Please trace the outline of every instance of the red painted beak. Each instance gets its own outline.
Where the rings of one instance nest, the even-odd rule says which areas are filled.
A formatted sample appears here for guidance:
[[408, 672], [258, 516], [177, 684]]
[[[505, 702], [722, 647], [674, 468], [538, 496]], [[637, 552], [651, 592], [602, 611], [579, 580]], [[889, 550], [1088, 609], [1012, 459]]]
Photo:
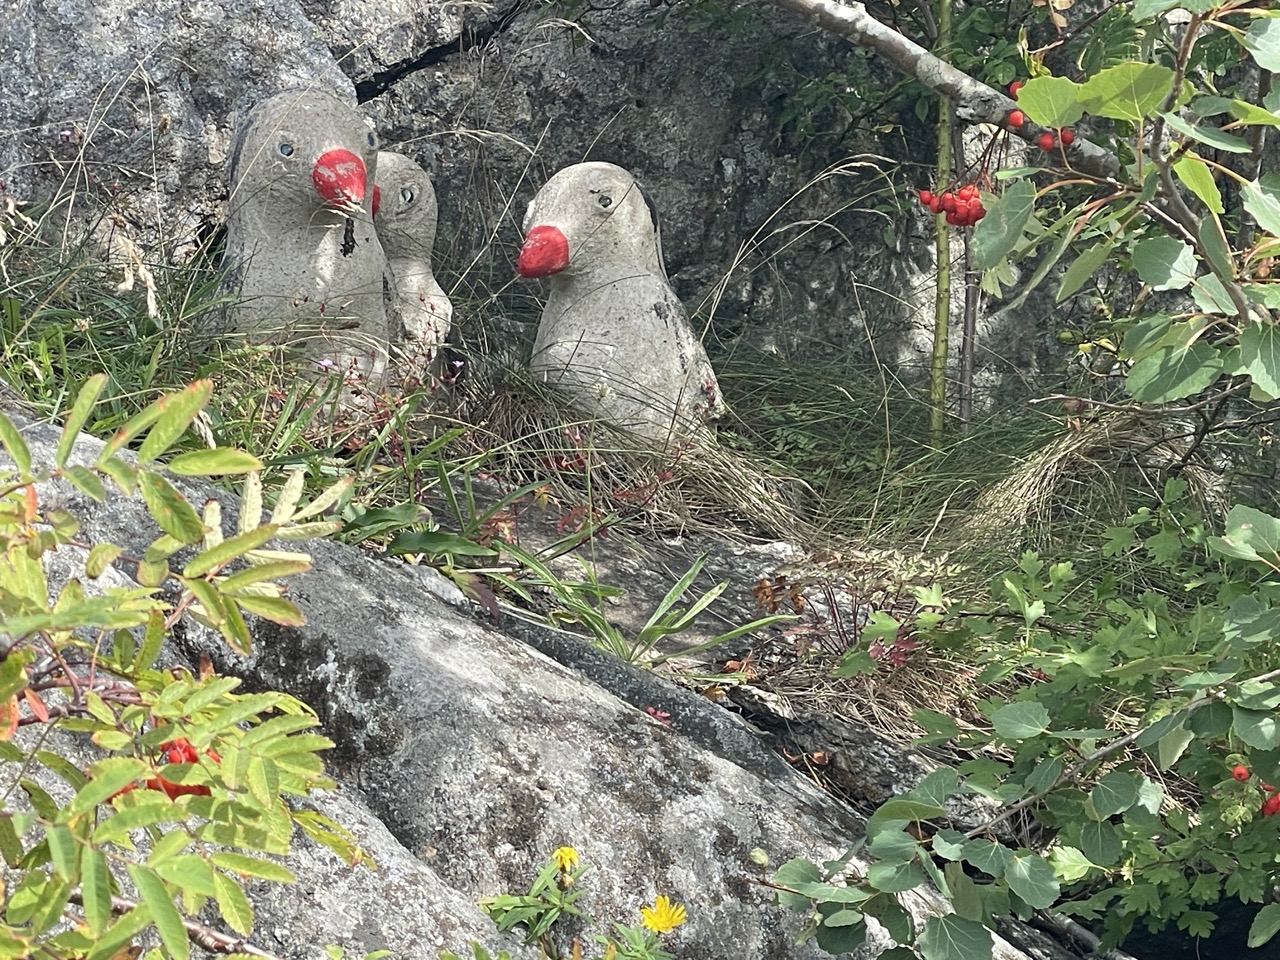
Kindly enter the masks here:
[[527, 234], [517, 261], [517, 270], [523, 278], [540, 278], [555, 274], [565, 269], [569, 263], [569, 242], [561, 230], [553, 226], [542, 225], [531, 228]]
[[365, 166], [360, 157], [345, 149], [335, 149], [326, 152], [319, 157], [313, 168], [312, 179], [316, 190], [327, 204], [340, 208], [356, 206], [362, 203], [366, 195], [367, 175]]
[[373, 216], [376, 217], [379, 213], [381, 194], [380, 188], [376, 183], [373, 188], [372, 204], [371, 207]]

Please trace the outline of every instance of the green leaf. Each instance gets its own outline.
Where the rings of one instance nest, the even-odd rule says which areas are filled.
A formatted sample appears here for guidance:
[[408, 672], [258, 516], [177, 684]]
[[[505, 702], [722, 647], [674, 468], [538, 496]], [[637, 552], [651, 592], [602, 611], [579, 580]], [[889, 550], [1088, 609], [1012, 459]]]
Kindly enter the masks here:
[[99, 578], [123, 552], [123, 548], [114, 544], [106, 543], [98, 543], [91, 548], [85, 564], [86, 575], [93, 580]]
[[1280, 328], [1270, 323], [1252, 323], [1245, 328], [1240, 337], [1240, 353], [1243, 366], [1255, 383], [1272, 396], [1280, 396]]
[[1157, 746], [1157, 763], [1160, 770], [1168, 770], [1174, 766], [1190, 744], [1195, 738], [1195, 733], [1185, 725], [1180, 725], [1160, 739]]
[[150, 767], [141, 760], [127, 757], [109, 757], [90, 766], [90, 780], [60, 812], [59, 819], [66, 822], [90, 812], [124, 787], [149, 774]]
[[157, 609], [150, 612], [144, 633], [142, 646], [138, 653], [134, 663], [134, 669], [139, 672], [150, 669], [158, 656], [166, 635], [164, 614]]
[[79, 882], [81, 845], [77, 841], [70, 828], [63, 825], [53, 825], [46, 828], [45, 834], [55, 872], [58, 877], [72, 884]]
[[63, 468], [63, 476], [78, 489], [97, 502], [103, 502], [105, 498], [105, 490], [100, 479], [91, 469], [78, 465], [74, 465]]
[[221, 916], [230, 927], [242, 936], [248, 937], [252, 932], [254, 916], [252, 907], [239, 883], [222, 873], [215, 873], [214, 878], [215, 896]]
[[242, 474], [262, 469], [263, 465], [260, 460], [248, 452], [234, 448], [218, 448], [193, 451], [175, 456], [167, 465], [168, 472], [182, 476], [209, 476]]
[[942, 767], [931, 772], [913, 788], [909, 792], [909, 797], [941, 808], [951, 796], [958, 789], [959, 777], [956, 771], [950, 767]]
[[211, 861], [217, 866], [230, 871], [278, 883], [295, 883], [296, 877], [292, 871], [272, 861], [237, 853], [227, 852], [216, 852], [211, 855]]
[[1225, 210], [1221, 194], [1211, 171], [1203, 159], [1192, 151], [1188, 152], [1174, 163], [1174, 172], [1178, 179], [1202, 201], [1207, 208], [1215, 214], [1222, 214]]
[[90, 932], [95, 938], [102, 933], [111, 917], [111, 900], [110, 879], [105, 855], [97, 847], [90, 846], [85, 849], [83, 857], [82, 894], [84, 916]]
[[1055, 301], [1060, 303], [1079, 290], [1082, 285], [1095, 274], [1110, 255], [1114, 247], [1114, 241], [1105, 241], [1096, 244], [1080, 254], [1063, 275]]
[[1272, 712], [1248, 710], [1238, 707], [1233, 707], [1233, 731], [1245, 744], [1256, 749], [1267, 750], [1280, 746], [1280, 726]]
[[957, 831], [949, 828], [941, 828], [932, 838], [931, 848], [935, 855], [946, 860], [955, 860], [962, 859], [964, 855], [964, 845], [965, 839], [963, 835]]
[[986, 915], [981, 896], [975, 883], [965, 872], [963, 865], [957, 862], [950, 862], [945, 865], [944, 871], [947, 891], [954, 910], [959, 916], [981, 922]]
[[873, 833], [869, 833], [869, 851], [876, 858], [887, 860], [910, 860], [919, 852], [919, 842], [903, 829], [912, 821], [902, 820], [881, 822]]
[[27, 445], [17, 428], [7, 415], [0, 413], [0, 441], [17, 467], [20, 474], [25, 477], [31, 474], [31, 456]]
[[991, 932], [983, 924], [952, 914], [930, 917], [925, 923], [917, 940], [917, 946], [925, 960], [990, 960], [994, 946]]
[[1222, 359], [1215, 347], [1201, 339], [1184, 349], [1179, 346], [1166, 346], [1137, 362], [1130, 370], [1126, 379], [1126, 387], [1136, 400], [1143, 403], [1164, 403], [1195, 395], [1213, 383], [1222, 374]]
[[229, 599], [245, 612], [258, 616], [280, 625], [296, 627], [305, 625], [306, 621], [305, 617], [293, 602], [280, 597], [265, 597], [242, 594]]
[[1091, 862], [1101, 867], [1109, 867], [1118, 864], [1123, 853], [1123, 846], [1114, 825], [1107, 821], [1087, 820], [1080, 825], [1080, 844], [1083, 855]]
[[1138, 783], [1133, 774], [1122, 770], [1116, 770], [1106, 775], [1094, 785], [1089, 795], [1092, 804], [1099, 817], [1104, 819], [1115, 814], [1119, 814], [1130, 808], [1138, 799]]
[[137, 457], [139, 464], [146, 465], [165, 453], [185, 432], [201, 409], [207, 404], [213, 389], [212, 381], [206, 379], [190, 384], [178, 392], [167, 394], [156, 401], [158, 415], [146, 438], [138, 449]]
[[189, 578], [202, 577], [207, 573], [261, 546], [274, 537], [278, 528], [273, 525], [264, 525], [225, 540], [213, 547], [197, 554], [183, 569], [183, 576]]
[[1252, 126], [1263, 126], [1280, 127], [1280, 116], [1270, 110], [1245, 101], [1236, 99], [1229, 101], [1228, 111], [1232, 117]]
[[996, 733], [1001, 737], [1007, 739], [1027, 739], [1038, 735], [1048, 730], [1050, 722], [1048, 710], [1041, 703], [1030, 701], [1018, 701], [1002, 707], [993, 714], [992, 720]]
[[1254, 59], [1262, 69], [1272, 72], [1280, 71], [1280, 21], [1267, 17], [1260, 17], [1254, 19], [1241, 41], [1245, 48], [1250, 51]]
[[[1223, 736], [1229, 731], [1232, 721], [1231, 706], [1221, 701], [1214, 701], [1207, 706], [1192, 713], [1187, 722], [1188, 728], [1197, 736], [1203, 738], [1213, 738]], [[1268, 639], [1274, 634], [1268, 632]]]
[[874, 812], [867, 822], [867, 830], [869, 834], [885, 823], [897, 820], [910, 821], [920, 821], [933, 819], [945, 815], [945, 810], [939, 805], [898, 797], [885, 802]]
[[[772, 881], [779, 886], [791, 888], [807, 883], [819, 883], [823, 881], [823, 876], [817, 865], [805, 858], [793, 858], [780, 866]], [[780, 903], [787, 908], [797, 911], [806, 911], [810, 909], [810, 901], [807, 897], [779, 890], [777, 896]]]
[[[1265, 560], [1270, 563], [1280, 562], [1280, 520], [1252, 507], [1239, 504], [1230, 509], [1227, 517], [1226, 530], [1221, 538], [1210, 538], [1211, 544], [1218, 552], [1246, 560]], [[1243, 617], [1251, 608], [1235, 605], [1246, 598], [1240, 597], [1228, 610], [1236, 610]]]
[[1014, 850], [1006, 863], [1005, 878], [1013, 892], [1033, 908], [1045, 909], [1055, 904], [1060, 892], [1059, 883], [1052, 867], [1043, 857], [1029, 850]]
[[1045, 76], [1034, 78], [1026, 82], [1018, 91], [1018, 106], [1028, 118], [1040, 125], [1055, 128], [1072, 125], [1078, 121], [1085, 111], [1082, 101], [1084, 87], [1066, 78]]
[[110, 457], [105, 459], [100, 458], [96, 468], [114, 480], [121, 492], [127, 496], [132, 496], [137, 486], [138, 471], [130, 464], [116, 457]]
[[177, 960], [189, 960], [189, 940], [181, 918], [165, 885], [158, 875], [151, 869], [141, 865], [129, 863], [127, 869], [139, 893], [140, 901], [146, 905], [161, 939], [170, 955]]
[[1260, 227], [1274, 236], [1280, 236], [1280, 177], [1275, 174], [1266, 174], [1258, 180], [1247, 183], [1241, 189], [1241, 197], [1244, 207], [1254, 218]]
[[1262, 907], [1251, 924], [1248, 935], [1247, 944], [1248, 948], [1257, 948], [1269, 942], [1280, 929], [1280, 904], [1270, 903]]
[[867, 869], [866, 877], [869, 884], [878, 890], [887, 893], [896, 893], [908, 891], [924, 883], [926, 879], [923, 869], [915, 862], [896, 862], [878, 862], [870, 864]]
[[1021, 239], [1023, 230], [1031, 215], [1034, 206], [1036, 191], [1034, 185], [1028, 180], [1018, 180], [1010, 185], [1001, 196], [987, 206], [987, 214], [975, 227], [973, 237], [974, 259], [974, 270], [985, 271], [1002, 261]]
[[235, 595], [237, 591], [253, 587], [265, 581], [275, 581], [288, 576], [306, 572], [311, 569], [312, 563], [304, 560], [292, 560], [290, 561], [276, 561], [255, 565], [231, 575], [220, 581], [219, 586], [224, 595]]
[[1199, 309], [1209, 314], [1219, 314], [1227, 316], [1238, 316], [1241, 311], [1229, 294], [1221, 280], [1215, 275], [1207, 274], [1196, 278], [1192, 288], [1192, 297]]
[[1250, 153], [1252, 149], [1248, 142], [1241, 138], [1224, 132], [1216, 128], [1196, 126], [1189, 123], [1174, 113], [1163, 113], [1161, 115], [1169, 127], [1196, 141], [1219, 150], [1236, 153]]
[[1011, 852], [1001, 844], [993, 841], [978, 839], [974, 839], [965, 842], [965, 859], [979, 869], [995, 878], [1002, 877]]
[[1175, 76], [1173, 69], [1154, 63], [1125, 62], [1103, 70], [1091, 77], [1080, 90], [1079, 97], [1084, 111], [1096, 116], [1125, 120], [1134, 123], [1155, 115], [1167, 100], [1173, 88]]
[[203, 857], [195, 854], [180, 854], [156, 862], [152, 865], [159, 876], [166, 881], [175, 885], [181, 890], [204, 896], [215, 896], [216, 891], [214, 871]]
[[1133, 264], [1143, 282], [1149, 284], [1156, 290], [1176, 290], [1185, 288], [1195, 279], [1196, 263], [1193, 248], [1188, 244], [1171, 237], [1156, 237], [1141, 241], [1134, 246], [1132, 253]]
[[1151, 19], [1160, 14], [1180, 6], [1180, 0], [1136, 0], [1131, 14], [1135, 20], [1142, 20]]
[[206, 529], [199, 516], [187, 500], [161, 476], [147, 471], [143, 471], [138, 474], [139, 489], [152, 517], [164, 532], [184, 544], [191, 544], [201, 540], [206, 533]]
[[112, 960], [120, 949], [134, 940], [151, 922], [150, 910], [143, 904], [123, 914], [99, 937], [95, 939], [94, 945], [84, 960]]
[[1231, 254], [1226, 242], [1221, 223], [1215, 215], [1202, 219], [1197, 234], [1201, 245], [1201, 249], [1215, 270], [1226, 276], [1232, 276], [1234, 272]]
[[90, 377], [79, 391], [71, 411], [66, 420], [55, 452], [55, 466], [59, 469], [65, 467], [75, 441], [80, 433], [109, 378], [104, 372]]
[[1082, 851], [1072, 846], [1058, 845], [1050, 849], [1049, 859], [1054, 868], [1055, 874], [1060, 880], [1069, 883], [1073, 883], [1082, 879], [1098, 866], [1090, 861]]

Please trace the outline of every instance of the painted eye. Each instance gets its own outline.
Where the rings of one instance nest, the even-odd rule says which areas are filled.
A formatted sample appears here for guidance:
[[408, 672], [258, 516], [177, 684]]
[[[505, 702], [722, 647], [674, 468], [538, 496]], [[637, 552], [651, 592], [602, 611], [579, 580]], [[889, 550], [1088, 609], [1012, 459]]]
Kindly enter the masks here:
[[610, 207], [613, 201], [611, 197], [607, 195], [601, 195], [597, 201], [602, 208], [606, 208]]
[[402, 187], [401, 194], [402, 201], [407, 205], [412, 203], [416, 200], [417, 194], [416, 188], [407, 185], [407, 186]]
[[278, 147], [278, 150], [281, 156], [288, 157], [292, 156], [294, 152], [294, 148], [292, 144], [287, 142], [281, 142]]
[[370, 147], [377, 147], [377, 138], [374, 132], [370, 131], [367, 135], [367, 142]]

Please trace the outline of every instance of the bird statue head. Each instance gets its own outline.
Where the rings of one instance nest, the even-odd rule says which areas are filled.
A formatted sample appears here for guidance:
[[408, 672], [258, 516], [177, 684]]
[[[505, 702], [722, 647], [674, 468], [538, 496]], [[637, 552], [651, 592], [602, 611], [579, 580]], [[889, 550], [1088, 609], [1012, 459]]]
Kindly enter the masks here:
[[378, 153], [376, 182], [373, 186], [373, 210], [379, 235], [389, 256], [420, 255], [429, 258], [437, 231], [438, 211], [436, 194], [428, 174], [419, 164], [404, 154], [385, 150]]
[[636, 178], [622, 167], [600, 161], [572, 165], [557, 172], [543, 187], [529, 205], [523, 222], [524, 240], [516, 265], [521, 277], [534, 278], [601, 271], [643, 271], [666, 278], [661, 253], [659, 222], [656, 208]]
[[325, 92], [309, 90], [289, 90], [257, 104], [239, 132], [231, 165], [231, 200], [233, 209], [260, 205], [271, 218], [293, 219], [289, 212], [311, 211], [316, 205], [349, 214], [365, 206], [370, 197], [378, 144], [377, 137], [355, 110]]

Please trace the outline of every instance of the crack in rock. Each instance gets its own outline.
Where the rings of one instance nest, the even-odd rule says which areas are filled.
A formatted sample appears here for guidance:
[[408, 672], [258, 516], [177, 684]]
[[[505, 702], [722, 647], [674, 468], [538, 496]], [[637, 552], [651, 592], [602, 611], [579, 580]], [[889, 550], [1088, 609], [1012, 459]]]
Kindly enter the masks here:
[[440, 63], [452, 57], [483, 46], [509, 29], [516, 18], [530, 7], [529, 3], [521, 0], [500, 16], [477, 26], [464, 23], [458, 38], [448, 43], [429, 48], [417, 56], [407, 59], [375, 73], [369, 78], [355, 83], [357, 102], [363, 104], [379, 96], [403, 78]]

